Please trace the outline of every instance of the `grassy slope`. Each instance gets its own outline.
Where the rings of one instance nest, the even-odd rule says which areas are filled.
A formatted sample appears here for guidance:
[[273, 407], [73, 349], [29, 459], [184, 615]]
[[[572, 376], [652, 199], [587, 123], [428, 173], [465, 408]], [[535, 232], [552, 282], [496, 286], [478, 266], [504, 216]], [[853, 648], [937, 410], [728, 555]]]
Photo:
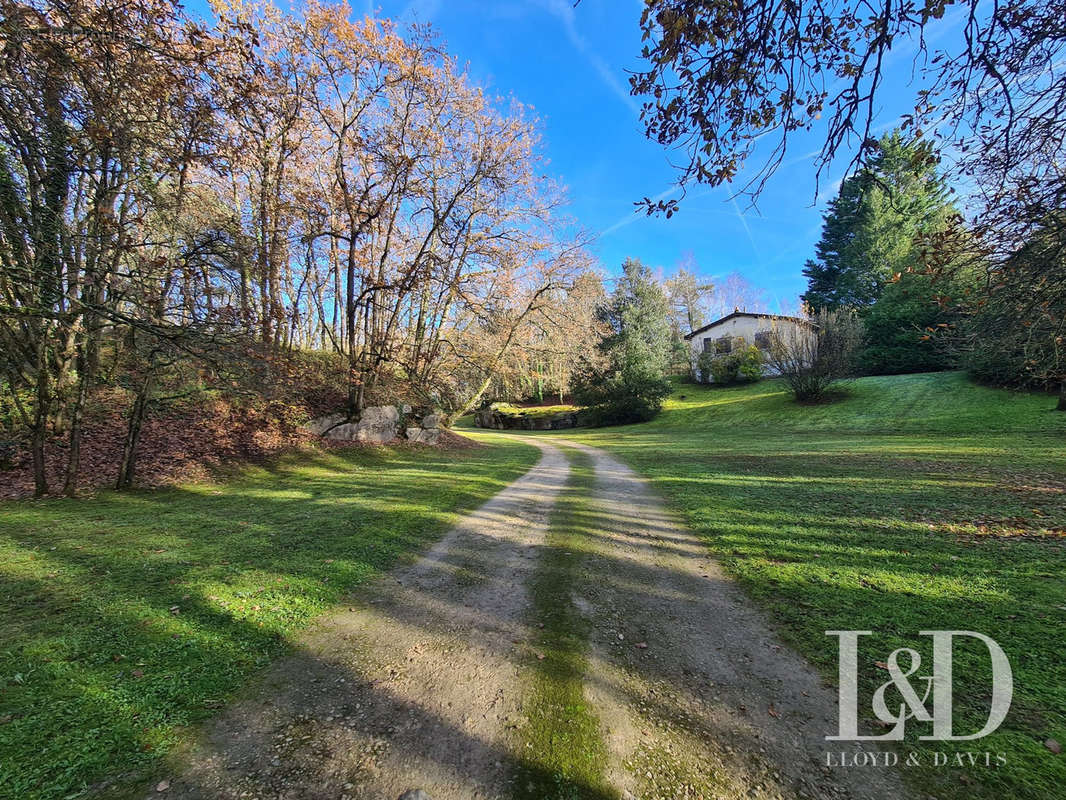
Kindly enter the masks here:
[[[1053, 755], [1042, 743], [1050, 737], [1066, 744], [1066, 668], [1061, 653], [1066, 628], [1066, 415], [1052, 411], [1054, 399], [973, 386], [958, 373], [862, 379], [851, 385], [848, 398], [825, 406], [801, 407], [790, 402], [777, 381], [732, 389], [680, 385], [659, 418], [646, 425], [565, 434], [612, 451], [649, 477], [774, 620], [782, 634], [835, 682], [837, 642], [823, 633], [835, 629], [873, 630], [877, 635], [864, 639], [861, 718], [872, 719], [868, 695], [889, 676], [873, 664], [897, 647], [916, 647], [925, 659], [919, 674], [927, 674], [931, 652], [919, 629], [970, 629], [992, 635], [1008, 654], [1014, 671], [1015, 691], [1011, 714], [996, 734], [976, 742], [918, 744], [913, 722], [905, 745], [931, 759], [932, 749], [1003, 752], [1009, 761], [1003, 769], [910, 770], [921, 787], [941, 797], [1054, 797], [1066, 783], [1066, 756]], [[985, 718], [989, 680], [985, 656], [972, 648], [956, 647], [955, 726], [960, 733], [977, 731]]]
[[666, 407], [667, 412], [645, 428], [674, 429], [683, 426], [705, 430], [723, 430], [736, 426], [749, 430], [769, 429], [802, 432], [904, 433], [977, 434], [992, 432], [1066, 433], [1066, 415], [1054, 413], [1055, 399], [1044, 395], [1007, 391], [973, 384], [963, 373], [952, 372], [863, 378], [846, 384], [846, 396], [837, 402], [799, 407], [789, 397], [780, 381], [772, 380], [726, 389], [680, 383]]
[[292, 458], [271, 468], [252, 469], [232, 483], [128, 494], [105, 493], [94, 499], [0, 504], [0, 797], [59, 798], [74, 795], [101, 778], [125, 774], [133, 778], [152, 770], [180, 737], [179, 728], [210, 714], [272, 658], [284, 652], [292, 635], [354, 586], [419, 551], [458, 518], [524, 472], [538, 456], [534, 447], [504, 442], [486, 448], [447, 453], [421, 449], [353, 449]]

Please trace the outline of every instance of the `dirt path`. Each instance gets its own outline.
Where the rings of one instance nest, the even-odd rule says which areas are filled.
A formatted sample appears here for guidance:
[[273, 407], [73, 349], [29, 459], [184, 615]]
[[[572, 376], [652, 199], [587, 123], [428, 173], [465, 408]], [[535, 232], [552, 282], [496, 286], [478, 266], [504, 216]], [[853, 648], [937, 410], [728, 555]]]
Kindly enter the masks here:
[[414, 565], [365, 587], [348, 612], [336, 615], [309, 634], [302, 652], [275, 667], [256, 697], [233, 706], [211, 726], [200, 746], [188, 756], [188, 769], [171, 783], [166, 798], [350, 799], [393, 800], [407, 790], [423, 789], [433, 798], [510, 798], [514, 763], [506, 746], [508, 727], [516, 724], [522, 699], [518, 667], [526, 640], [527, 587], [546, 531], [550, 509], [568, 474], [566, 459], [558, 449], [542, 444], [543, 455], [538, 464], [457, 526]]
[[[278, 664], [254, 696], [231, 707], [209, 727], [199, 745], [184, 757], [182, 774], [171, 781], [165, 797], [306, 800], [317, 798], [393, 800], [408, 790], [422, 789], [434, 800], [514, 797], [519, 737], [532, 639], [528, 588], [542, 554], [552, 506], [567, 482], [567, 457], [552, 444], [523, 437], [542, 449], [542, 459], [532, 470], [464, 520], [418, 562], [364, 588], [348, 612], [338, 613], [309, 634], [300, 653]], [[835, 726], [836, 699], [803, 661], [779, 644], [770, 629], [706, 553], [706, 548], [668, 513], [639, 477], [600, 451], [552, 438], [552, 442], [583, 449], [595, 460], [596, 482], [581, 529], [590, 537], [579, 592], [569, 599], [591, 623], [586, 691], [604, 732], [610, 756], [605, 773], [622, 798], [901, 798], [907, 794], [885, 770], [823, 771], [826, 733]]]
[[826, 688], [809, 665], [781, 644], [766, 623], [708, 553], [704, 544], [679, 523], [635, 472], [598, 449], [552, 439], [590, 454], [596, 468], [596, 485], [585, 523], [590, 540], [583, 592], [572, 599], [592, 622], [588, 696], [605, 729], [611, 760], [608, 776], [627, 798], [818, 798], [895, 799], [909, 796], [895, 774], [879, 768], [823, 769], [828, 744], [835, 751], [853, 749], [823, 739], [836, 728], [836, 693]]

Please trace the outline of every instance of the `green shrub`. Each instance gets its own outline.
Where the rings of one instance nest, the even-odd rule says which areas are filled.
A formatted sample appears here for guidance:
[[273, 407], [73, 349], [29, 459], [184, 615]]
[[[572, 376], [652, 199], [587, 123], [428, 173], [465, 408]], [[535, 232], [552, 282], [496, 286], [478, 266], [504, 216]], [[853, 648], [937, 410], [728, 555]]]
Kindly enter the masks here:
[[764, 359], [762, 351], [754, 345], [745, 348], [738, 354], [740, 363], [738, 369], [738, 379], [747, 382], [753, 382], [759, 380], [763, 376]]
[[587, 407], [585, 415], [594, 425], [609, 425], [648, 421], [660, 411], [664, 399], [672, 389], [665, 376], [670, 365], [670, 338], [669, 307], [665, 296], [648, 268], [637, 260], [627, 259], [613, 294], [599, 311], [599, 319], [605, 324], [607, 332], [594, 353], [582, 359], [575, 370], [573, 381], [573, 395], [576, 402]]
[[757, 381], [762, 377], [763, 365], [763, 353], [753, 345], [746, 345], [745, 339], [739, 338], [734, 343], [733, 350], [727, 355], [715, 357], [713, 352], [707, 351], [701, 354], [698, 363], [701, 376], [706, 383], [709, 375], [715, 384], [722, 385]]
[[665, 378], [650, 372], [637, 369], [632, 369], [611, 374], [600, 373], [595, 380], [578, 382], [575, 388], [575, 397], [588, 406], [584, 417], [589, 425], [599, 426], [627, 424], [651, 420], [661, 409], [663, 400], [671, 393], [671, 386]]
[[700, 354], [697, 360], [697, 364], [698, 382], [703, 383], [710, 383], [712, 374], [712, 365], [715, 359], [715, 355], [712, 351], [704, 350]]
[[[940, 295], [956, 296], [960, 282], [953, 282], [914, 272], [904, 272], [894, 281], [888, 283], [877, 300], [861, 314], [865, 330], [864, 347], [858, 355], [858, 372], [876, 375], [939, 371], [956, 368], [956, 361], [947, 340], [948, 326], [956, 322], [957, 315], [939, 305], [936, 298]], [[940, 331], [936, 337], [925, 335], [927, 331]]]
[[724, 385], [735, 383], [738, 379], [740, 364], [740, 360], [737, 355], [731, 354], [719, 357], [711, 362], [711, 369], [710, 373], [715, 384]]

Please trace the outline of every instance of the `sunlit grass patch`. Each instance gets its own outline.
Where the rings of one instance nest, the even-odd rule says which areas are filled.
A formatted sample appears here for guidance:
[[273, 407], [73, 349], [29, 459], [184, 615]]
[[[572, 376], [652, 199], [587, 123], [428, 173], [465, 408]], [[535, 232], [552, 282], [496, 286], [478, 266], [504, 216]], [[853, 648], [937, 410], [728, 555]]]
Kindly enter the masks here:
[[[834, 682], [838, 651], [825, 630], [872, 630], [862, 653], [866, 665], [883, 660], [896, 647], [915, 647], [930, 664], [929, 640], [919, 630], [975, 630], [996, 638], [1012, 662], [1015, 686], [1013, 709], [998, 732], [977, 742], [960, 742], [961, 748], [1005, 753], [1007, 766], [979, 771], [952, 769], [908, 772], [919, 788], [940, 798], [1054, 797], [1066, 783], [1066, 762], [1043, 745], [1048, 738], [1066, 743], [1066, 668], [1059, 652], [1066, 635], [1066, 416], [1054, 410], [1054, 398], [975, 386], [959, 373], [859, 379], [849, 386], [846, 400], [808, 408], [793, 404], [776, 381], [725, 389], [680, 384], [660, 417], [647, 425], [566, 433], [570, 437], [611, 451], [649, 478], [774, 621], [782, 635]], [[987, 711], [990, 671], [986, 654], [962, 647], [956, 660], [956, 727], [961, 732], [978, 730]], [[886, 676], [874, 667], [863, 673], [865, 701]], [[945, 744], [908, 741], [905, 747], [929, 754]]]
[[152, 770], [181, 736], [181, 728], [213, 713], [256, 672], [287, 649], [294, 634], [363, 581], [418, 553], [460, 517], [522, 474], [537, 458], [537, 450], [519, 443], [487, 437], [490, 447], [444, 452], [421, 449], [351, 449], [290, 458], [268, 468], [255, 466], [225, 485], [197, 485], [157, 492], [103, 493], [95, 499], [0, 503], [0, 797], [53, 798], [76, 796], [103, 778], [136, 777]]

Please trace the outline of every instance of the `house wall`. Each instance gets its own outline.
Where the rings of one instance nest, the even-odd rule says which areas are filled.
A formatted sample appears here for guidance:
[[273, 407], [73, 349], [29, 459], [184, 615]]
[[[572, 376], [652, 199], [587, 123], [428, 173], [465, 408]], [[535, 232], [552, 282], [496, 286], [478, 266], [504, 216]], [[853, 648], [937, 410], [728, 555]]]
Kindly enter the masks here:
[[[736, 316], [697, 335], [689, 341], [693, 371], [699, 381], [703, 379], [698, 374], [698, 360], [705, 347], [704, 342], [710, 340], [710, 346], [713, 350], [715, 341], [723, 337], [743, 338], [748, 346], [755, 344], [756, 334], [765, 331], [771, 331], [786, 338], [792, 335], [792, 331], [797, 330], [803, 335], [813, 335], [809, 326], [804, 323], [786, 319], [775, 319], [758, 317]], [[769, 364], [764, 364], [763, 375], [776, 374]]]

